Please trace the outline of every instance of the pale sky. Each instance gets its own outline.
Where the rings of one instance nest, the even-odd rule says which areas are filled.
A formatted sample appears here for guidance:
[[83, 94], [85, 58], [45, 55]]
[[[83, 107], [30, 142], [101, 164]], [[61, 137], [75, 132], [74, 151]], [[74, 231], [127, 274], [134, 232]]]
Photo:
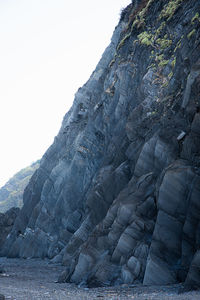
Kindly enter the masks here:
[[131, 2], [131, 0], [87, 0], [83, 1], [79, 0], [74, 1], [62, 0], [0, 0], [0, 141], [0, 187], [4, 184], [12, 175], [41, 157], [50, 145], [57, 134], [64, 116], [72, 104], [75, 92], [87, 81], [99, 60], [104, 50], [108, 45], [114, 29], [118, 22], [120, 10]]

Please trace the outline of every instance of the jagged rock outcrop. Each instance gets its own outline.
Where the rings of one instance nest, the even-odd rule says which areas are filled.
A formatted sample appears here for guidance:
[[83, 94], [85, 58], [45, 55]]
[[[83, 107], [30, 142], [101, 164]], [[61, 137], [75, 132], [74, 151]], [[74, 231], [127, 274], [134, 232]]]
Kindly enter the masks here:
[[38, 161], [27, 167], [21, 170], [12, 177], [4, 186], [0, 188], [0, 212], [4, 213], [8, 210], [13, 207], [17, 207], [21, 208], [23, 205], [23, 194], [24, 190], [33, 174], [39, 166], [39, 161]]
[[19, 213], [20, 209], [18, 208], [12, 208], [5, 213], [6, 214], [0, 213], [0, 250], [3, 245], [4, 244], [7, 237], [9, 238], [9, 235], [11, 231], [16, 218]]
[[186, 281], [187, 286], [200, 287], [198, 271], [199, 263], [200, 191], [200, 27], [200, 1], [169, 0], [165, 1], [141, 0], [132, 2], [122, 13], [120, 21], [114, 32], [111, 42], [89, 80], [77, 93], [72, 107], [63, 120], [62, 126], [53, 144], [44, 155], [39, 168], [33, 176], [24, 193], [24, 205], [4, 246], [2, 255], [26, 257], [49, 257], [66, 265], [66, 270], [58, 280], [93, 286], [142, 282], [146, 284], [167, 284]]

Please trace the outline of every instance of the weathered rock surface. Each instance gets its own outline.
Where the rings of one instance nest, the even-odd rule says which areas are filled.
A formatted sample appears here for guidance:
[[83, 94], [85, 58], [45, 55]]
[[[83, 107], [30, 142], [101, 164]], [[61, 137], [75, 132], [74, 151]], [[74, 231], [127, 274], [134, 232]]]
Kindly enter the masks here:
[[23, 194], [24, 190], [33, 174], [39, 166], [39, 160], [31, 165], [21, 170], [12, 177], [4, 186], [0, 188], [0, 213], [4, 213], [8, 210], [13, 207], [17, 207], [21, 208], [23, 205]]
[[[7, 237], [11, 231], [16, 218], [19, 213], [20, 209], [18, 208], [12, 208], [5, 213], [6, 214], [0, 213], [0, 250], [2, 246], [4, 244]], [[1, 267], [0, 269], [0, 274], [1, 272]]]
[[24, 205], [4, 246], [1, 254], [11, 257], [49, 257], [55, 262], [62, 262], [67, 267], [58, 280], [72, 282], [82, 285], [97, 286], [138, 283], [151, 284], [169, 284], [186, 281], [187, 285], [196, 288], [200, 286], [199, 270], [200, 222], [200, 16], [200, 2], [195, 0], [187, 1], [178, 0], [174, 1], [135, 0], [122, 12], [121, 19], [115, 30], [110, 44], [87, 83], [77, 92], [72, 108], [65, 116], [60, 130], [53, 144], [44, 155], [39, 168], [33, 176], [24, 193]]

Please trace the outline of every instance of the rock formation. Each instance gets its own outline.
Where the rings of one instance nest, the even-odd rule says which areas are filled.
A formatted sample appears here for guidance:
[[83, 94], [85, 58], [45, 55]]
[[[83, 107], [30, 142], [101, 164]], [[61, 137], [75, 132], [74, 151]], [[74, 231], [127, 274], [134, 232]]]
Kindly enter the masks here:
[[[18, 208], [12, 208], [5, 213], [6, 214], [0, 213], [0, 250], [3, 245], [4, 244], [7, 237], [9, 238], [9, 235], [11, 231], [16, 218], [19, 213], [20, 209]], [[1, 270], [0, 268], [0, 272], [1, 274]]]
[[111, 42], [87, 83], [76, 94], [72, 108], [64, 117], [61, 128], [54, 142], [42, 158], [40, 167], [34, 174], [24, 193], [24, 205], [2, 250], [2, 254], [11, 257], [50, 257], [54, 262], [59, 261], [66, 265], [66, 271], [60, 276], [59, 280], [94, 286], [141, 282], [148, 285], [155, 284], [169, 284], [186, 281], [186, 285], [197, 288], [200, 284], [199, 269], [200, 256], [200, 114], [200, 2], [195, 0], [169, 0], [165, 1], [142, 0], [133, 2], [122, 11], [120, 22], [115, 29]]
[[8, 210], [13, 207], [17, 207], [21, 208], [23, 205], [23, 194], [24, 190], [33, 174], [35, 171], [39, 166], [39, 161], [38, 161], [29, 166], [25, 168], [24, 168], [14, 175], [4, 186], [0, 188], [0, 213], [4, 213]]

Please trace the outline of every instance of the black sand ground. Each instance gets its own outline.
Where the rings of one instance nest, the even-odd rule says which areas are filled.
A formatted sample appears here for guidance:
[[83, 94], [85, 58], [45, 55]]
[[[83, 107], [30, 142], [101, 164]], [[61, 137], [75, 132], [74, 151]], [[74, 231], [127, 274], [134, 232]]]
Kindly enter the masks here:
[[103, 288], [95, 288], [91, 289], [85, 288], [80, 288], [71, 284], [62, 284], [56, 283], [58, 276], [64, 268], [64, 266], [52, 264], [46, 261], [35, 259], [26, 260], [22, 259], [14, 259], [0, 258], [0, 266], [5, 269], [5, 273], [0, 274], [0, 294], [5, 295], [5, 299], [18, 300], [36, 300], [50, 299], [57, 300], [72, 299], [83, 300], [87, 299], [90, 300], [97, 299], [122, 300], [132, 299], [151, 300], [149, 299], [163, 300], [167, 299], [194, 300], [200, 299], [200, 292], [195, 291], [178, 295], [178, 291], [181, 285], [152, 287], [140, 286], [127, 286]]

